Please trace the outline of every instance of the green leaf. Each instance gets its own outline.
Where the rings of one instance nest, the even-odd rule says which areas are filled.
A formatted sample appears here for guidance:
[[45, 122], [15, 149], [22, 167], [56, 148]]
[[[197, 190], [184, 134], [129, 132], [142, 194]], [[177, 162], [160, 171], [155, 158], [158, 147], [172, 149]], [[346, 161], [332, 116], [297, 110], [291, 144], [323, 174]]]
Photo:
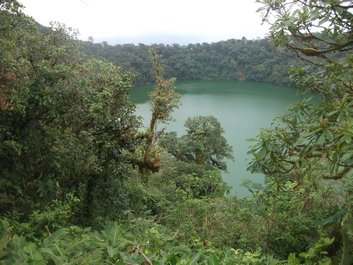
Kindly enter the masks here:
[[179, 259], [176, 255], [172, 253], [173, 254], [169, 254], [167, 258], [168, 264], [173, 265], [179, 264], [178, 263]]
[[343, 208], [344, 209], [341, 209], [332, 215], [324, 219], [321, 223], [321, 225], [325, 225], [340, 221], [345, 216], [347, 212], [347, 209]]
[[108, 257], [113, 258], [119, 253], [118, 249], [117, 249], [113, 247], [109, 246], [108, 245], [107, 250]]
[[56, 265], [60, 265], [65, 263], [65, 262], [62, 256], [59, 256], [55, 254], [54, 253], [50, 248], [41, 248], [40, 251], [46, 258], [47, 256], [47, 260], [52, 260]]
[[300, 262], [296, 257], [295, 253], [291, 253], [288, 257], [288, 265], [300, 265]]
[[324, 133], [323, 132], [316, 142], [317, 145], [322, 145], [326, 142], [326, 138]]
[[28, 254], [29, 258], [30, 258], [31, 264], [39, 265], [46, 264], [43, 257], [39, 251], [38, 250], [35, 244], [31, 243], [30, 243], [24, 247], [24, 251]]
[[219, 259], [215, 256], [216, 255], [212, 253], [209, 257], [207, 261], [207, 264], [210, 265], [219, 265], [220, 263]]
[[45, 240], [45, 244], [50, 244], [60, 239], [66, 235], [67, 235], [67, 231], [64, 229], [60, 229], [58, 230], [52, 234], [46, 239]]
[[201, 256], [201, 252], [198, 253], [193, 255], [190, 259], [189, 265], [192, 265], [197, 264], [198, 261]]

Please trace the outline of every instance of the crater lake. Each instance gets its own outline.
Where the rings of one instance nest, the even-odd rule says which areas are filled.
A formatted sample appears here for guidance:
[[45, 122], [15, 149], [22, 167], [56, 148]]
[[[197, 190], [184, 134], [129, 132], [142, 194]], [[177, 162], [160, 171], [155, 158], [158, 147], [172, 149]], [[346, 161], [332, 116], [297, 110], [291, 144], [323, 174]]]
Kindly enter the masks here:
[[[296, 89], [271, 84], [245, 81], [206, 81], [181, 81], [176, 83], [176, 89], [181, 95], [181, 106], [173, 112], [173, 121], [168, 124], [163, 124], [159, 125], [159, 129], [166, 128], [166, 131], [176, 131], [179, 137], [185, 133], [184, 124], [185, 120], [189, 117], [201, 115], [206, 116], [212, 115], [216, 117], [225, 131], [224, 135], [228, 142], [233, 148], [234, 160], [227, 161], [228, 172], [223, 174], [223, 178], [232, 188], [231, 193], [236, 194], [241, 197], [251, 194], [242, 184], [245, 180], [250, 180], [254, 182], [263, 183], [265, 177], [261, 174], [253, 174], [246, 169], [250, 158], [247, 153], [248, 149], [251, 144], [247, 139], [254, 138], [258, 133], [260, 128], [269, 127], [274, 118], [279, 115], [285, 113], [290, 104], [300, 99]], [[148, 92], [155, 88], [155, 85], [135, 87], [131, 94], [132, 101], [136, 104], [136, 114], [142, 117], [146, 127], [148, 125], [151, 115], [151, 110], [148, 96]]]

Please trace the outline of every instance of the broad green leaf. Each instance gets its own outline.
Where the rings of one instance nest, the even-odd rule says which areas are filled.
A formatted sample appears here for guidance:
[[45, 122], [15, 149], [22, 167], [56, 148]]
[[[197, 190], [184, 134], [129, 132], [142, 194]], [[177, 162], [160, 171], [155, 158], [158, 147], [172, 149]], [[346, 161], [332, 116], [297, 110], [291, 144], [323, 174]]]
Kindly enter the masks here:
[[300, 261], [297, 259], [295, 254], [293, 253], [291, 253], [288, 257], [288, 265], [300, 265]]
[[45, 244], [49, 245], [50, 244], [54, 242], [55, 241], [59, 240], [63, 237], [67, 235], [67, 231], [64, 229], [60, 229], [58, 230], [53, 233], [47, 238], [45, 240]]
[[197, 263], [200, 258], [202, 253], [200, 252], [195, 254], [190, 258], [189, 265], [193, 265], [197, 264]]
[[220, 261], [219, 260], [215, 255], [215, 254], [212, 253], [212, 255], [211, 253], [207, 260], [207, 264], [210, 265], [220, 265]]
[[345, 208], [343, 208], [341, 209], [332, 215], [324, 219], [321, 223], [322, 225], [326, 225], [332, 223], [340, 221], [345, 216], [347, 212], [347, 209]]
[[54, 253], [50, 248], [40, 248], [40, 251], [46, 258], [47, 256], [46, 260], [51, 260], [57, 265], [61, 265], [65, 263], [65, 262], [64, 258], [60, 255], [59, 256], [55, 254]]

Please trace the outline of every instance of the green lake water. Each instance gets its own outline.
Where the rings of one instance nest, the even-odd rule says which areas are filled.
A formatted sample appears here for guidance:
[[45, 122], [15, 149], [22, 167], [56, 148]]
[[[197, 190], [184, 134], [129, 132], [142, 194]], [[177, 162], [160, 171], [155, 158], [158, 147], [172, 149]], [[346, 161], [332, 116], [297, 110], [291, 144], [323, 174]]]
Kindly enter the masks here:
[[[249, 160], [247, 153], [250, 143], [247, 139], [252, 138], [256, 136], [260, 128], [269, 127], [274, 117], [284, 113], [287, 109], [289, 105], [299, 99], [296, 90], [289, 88], [263, 83], [240, 81], [183, 81], [176, 84], [177, 91], [182, 94], [180, 108], [174, 111], [173, 116], [176, 120], [166, 125], [161, 124], [160, 128], [166, 127], [168, 131], [176, 131], [180, 137], [185, 132], [183, 124], [188, 117], [200, 115], [206, 116], [213, 115], [218, 119], [225, 131], [225, 136], [228, 142], [233, 148], [235, 160], [227, 163], [229, 173], [223, 173], [224, 180], [232, 187], [232, 193], [241, 196], [246, 196], [250, 194], [246, 188], [241, 185], [246, 179], [261, 183], [264, 181], [264, 176], [260, 174], [253, 174], [246, 170]], [[142, 117], [147, 125], [150, 118], [150, 106], [148, 100], [148, 93], [154, 86], [142, 86], [134, 89], [132, 93], [132, 99], [137, 105], [136, 111], [138, 115]]]

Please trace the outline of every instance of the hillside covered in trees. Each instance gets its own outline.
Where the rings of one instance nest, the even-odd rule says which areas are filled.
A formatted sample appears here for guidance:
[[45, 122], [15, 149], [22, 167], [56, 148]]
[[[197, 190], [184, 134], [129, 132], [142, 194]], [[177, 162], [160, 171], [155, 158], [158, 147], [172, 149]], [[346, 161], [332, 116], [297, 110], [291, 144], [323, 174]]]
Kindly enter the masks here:
[[291, 53], [284, 49], [277, 48], [270, 39], [248, 40], [244, 38], [240, 40], [230, 40], [213, 43], [191, 44], [183, 46], [177, 44], [171, 45], [158, 44], [154, 45], [139, 44], [139, 45], [130, 44], [118, 45], [112, 46], [106, 43], [81, 42], [80, 48], [88, 57], [101, 59], [116, 63], [128, 70], [134, 72], [136, 75], [134, 83], [139, 85], [153, 83], [154, 78], [149, 52], [152, 45], [157, 51], [165, 67], [165, 75], [168, 77], [174, 77], [178, 80], [208, 80], [212, 79], [223, 80], [243, 80], [258, 81], [289, 86], [291, 84], [288, 77], [288, 72], [291, 65], [299, 64], [295, 54]]
[[[285, 57], [284, 46], [305, 60], [306, 65], [291, 70], [293, 83], [302, 91], [315, 92], [322, 101], [313, 105], [309, 98], [294, 105], [269, 128], [261, 130], [248, 151], [252, 158], [248, 170], [266, 174], [265, 185], [247, 185], [253, 196], [249, 198], [239, 198], [227, 195], [228, 188], [220, 176], [226, 168], [225, 159], [233, 157], [233, 151], [226, 141], [221, 124], [212, 116], [189, 117], [185, 123], [185, 134], [179, 137], [174, 133], [165, 133], [159, 125], [170, 121], [172, 111], [179, 106], [180, 95], [173, 89], [175, 80], [167, 75], [206, 78], [255, 78], [249, 69], [257, 64], [240, 64], [240, 55], [229, 57], [203, 51], [208, 46], [243, 47], [244, 61], [249, 49], [262, 50], [255, 56], [276, 51], [267, 41], [231, 41], [182, 47], [156, 46], [151, 52], [146, 70], [141, 61], [135, 65], [128, 59], [119, 66], [98, 53], [112, 49], [111, 57], [117, 55], [116, 49], [130, 46], [113, 47], [87, 43], [92, 48], [97, 47], [97, 52], [82, 54], [82, 47], [71, 30], [60, 24], [54, 24], [50, 30], [44, 30], [22, 12], [20, 4], [14, 0], [0, 0], [0, 264], [224, 264], [332, 264], [353, 265], [353, 181], [352, 177], [353, 151], [353, 59], [352, 2], [346, 0], [318, 1], [259, 0], [265, 21], [271, 24], [271, 42], [282, 47], [278, 52]], [[151, 94], [151, 118], [148, 129], [144, 130], [129, 98], [134, 74], [126, 69], [149, 74], [140, 82], [150, 82], [153, 76], [156, 87]], [[178, 56], [190, 54], [193, 49], [201, 50], [189, 60], [175, 59], [173, 71], [167, 61]], [[147, 48], [139, 45], [129, 53], [119, 52], [120, 56], [134, 57], [134, 50], [147, 52]], [[211, 58], [215, 59], [218, 67], [207, 61]]]

